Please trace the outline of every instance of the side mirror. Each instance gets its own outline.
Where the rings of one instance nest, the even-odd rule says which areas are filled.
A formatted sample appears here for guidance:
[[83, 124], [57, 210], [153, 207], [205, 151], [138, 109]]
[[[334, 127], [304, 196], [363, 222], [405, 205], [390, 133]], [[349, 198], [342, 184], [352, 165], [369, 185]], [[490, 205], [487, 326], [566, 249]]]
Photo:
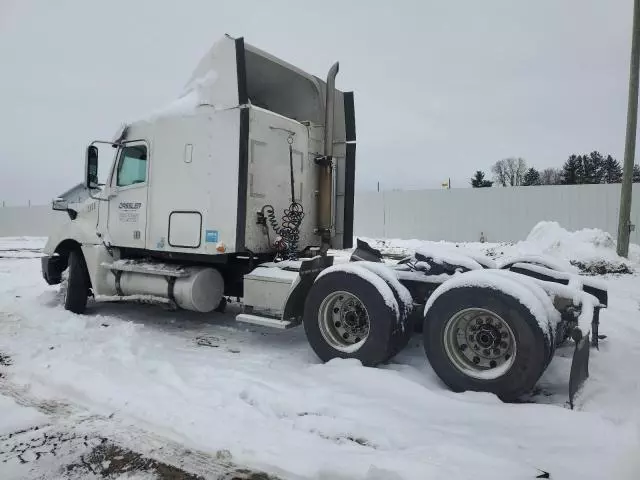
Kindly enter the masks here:
[[98, 148], [94, 145], [90, 145], [87, 149], [86, 155], [85, 170], [85, 187], [89, 189], [95, 189], [99, 187], [98, 178]]

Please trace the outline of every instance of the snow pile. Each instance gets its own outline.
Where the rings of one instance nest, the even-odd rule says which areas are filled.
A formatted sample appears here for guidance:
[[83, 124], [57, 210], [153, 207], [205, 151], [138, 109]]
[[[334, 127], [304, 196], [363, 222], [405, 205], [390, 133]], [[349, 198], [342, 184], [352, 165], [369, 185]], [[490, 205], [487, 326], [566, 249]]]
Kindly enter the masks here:
[[604, 260], [621, 261], [615, 251], [615, 242], [610, 234], [598, 229], [584, 229], [573, 232], [568, 231], [555, 222], [539, 222], [531, 231], [525, 242], [534, 244], [546, 254], [587, 263], [596, 260]]
[[556, 222], [548, 222], [544, 221], [537, 224], [532, 230], [525, 241], [517, 244], [526, 249], [531, 248], [538, 249], [544, 254], [566, 259], [585, 273], [595, 274], [614, 273], [630, 273], [640, 258], [640, 250], [637, 245], [631, 245], [631, 251], [630, 260], [619, 257], [616, 252], [616, 244], [612, 236], [608, 233], [598, 229], [584, 229], [572, 232], [565, 229]]
[[584, 229], [573, 232], [570, 232], [562, 227], [557, 222], [547, 221], [541, 221], [531, 231], [526, 239], [527, 241], [537, 243], [544, 251], [567, 251], [567, 248], [574, 247], [579, 244], [583, 250], [585, 243], [596, 249], [602, 248], [611, 250], [615, 248], [615, 243], [610, 234], [598, 229]]

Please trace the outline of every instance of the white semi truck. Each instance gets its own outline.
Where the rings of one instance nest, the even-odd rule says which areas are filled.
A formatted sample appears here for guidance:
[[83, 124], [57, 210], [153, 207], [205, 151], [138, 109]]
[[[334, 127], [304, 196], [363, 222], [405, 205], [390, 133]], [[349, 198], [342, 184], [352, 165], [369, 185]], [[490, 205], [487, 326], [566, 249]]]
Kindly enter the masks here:
[[[94, 141], [87, 147], [84, 184], [55, 199], [53, 209], [68, 211], [69, 223], [48, 238], [42, 263], [43, 278], [50, 284], [59, 284], [68, 271], [64, 307], [77, 314], [85, 313], [89, 297], [159, 296], [177, 307], [213, 315], [224, 308], [227, 296], [243, 300], [237, 321], [284, 329], [302, 325], [313, 350], [324, 362], [337, 357], [358, 359], [370, 367], [385, 362], [405, 347], [416, 326], [422, 326], [425, 351], [436, 373], [453, 390], [489, 391], [510, 402], [531, 390], [553, 357], [556, 346], [572, 337], [576, 344], [570, 382], [570, 401], [586, 376], [590, 343], [597, 344], [599, 310], [607, 305], [607, 291], [596, 284], [560, 270], [545, 259], [522, 259], [498, 266], [488, 258], [437, 251], [420, 252], [394, 264], [384, 262], [380, 253], [361, 241], [347, 262], [335, 262], [330, 249], [351, 249], [353, 238], [355, 159], [355, 119], [353, 94], [335, 89], [338, 62], [332, 66], [325, 81], [243, 42], [225, 35], [200, 61], [180, 98], [167, 107], [121, 128], [112, 141]], [[113, 152], [113, 161], [105, 179], [99, 178], [99, 162], [107, 162], [103, 154]]]

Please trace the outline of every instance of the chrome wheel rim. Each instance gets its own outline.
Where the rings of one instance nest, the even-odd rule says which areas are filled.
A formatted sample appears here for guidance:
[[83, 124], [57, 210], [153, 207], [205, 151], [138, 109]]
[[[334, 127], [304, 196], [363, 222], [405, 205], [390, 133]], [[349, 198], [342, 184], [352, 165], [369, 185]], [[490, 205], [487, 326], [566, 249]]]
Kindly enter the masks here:
[[362, 347], [369, 335], [370, 329], [370, 321], [368, 312], [362, 301], [354, 294], [343, 291], [336, 291], [327, 296], [323, 301], [318, 311], [318, 323], [320, 331], [325, 341], [333, 348], [344, 353], [353, 353]]
[[517, 352], [515, 337], [513, 331], [506, 321], [494, 312], [479, 308], [469, 308], [456, 313], [446, 323], [444, 334], [444, 342], [445, 352], [449, 360], [459, 371], [472, 378], [488, 380], [499, 378], [507, 372], [514, 364]]

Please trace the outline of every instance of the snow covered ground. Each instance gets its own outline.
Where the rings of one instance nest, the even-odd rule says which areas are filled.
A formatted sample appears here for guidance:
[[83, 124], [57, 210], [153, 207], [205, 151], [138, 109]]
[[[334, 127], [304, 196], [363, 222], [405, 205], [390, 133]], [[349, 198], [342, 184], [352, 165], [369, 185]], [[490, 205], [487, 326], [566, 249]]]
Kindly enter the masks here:
[[[590, 376], [573, 412], [565, 405], [571, 348], [560, 348], [533, 396], [520, 404], [504, 404], [492, 395], [475, 393], [455, 394], [447, 390], [428, 365], [419, 335], [388, 365], [372, 369], [344, 360], [321, 364], [306, 343], [302, 329], [278, 332], [235, 324], [232, 313], [201, 316], [190, 312], [173, 312], [156, 305], [109, 303], [92, 304], [88, 315], [73, 315], [62, 308], [58, 287], [47, 286], [41, 278], [38, 257], [44, 239], [0, 239], [0, 478], [152, 478], [167, 469], [154, 468], [150, 473], [125, 473], [113, 463], [128, 454], [106, 455], [100, 445], [124, 450], [209, 478], [268, 478], [249, 474], [240, 477], [236, 466], [264, 472], [281, 479], [366, 479], [370, 480], [431, 479], [532, 479], [546, 470], [553, 479], [640, 479], [640, 254], [635, 246], [629, 261], [617, 258], [609, 238], [600, 231], [566, 232], [553, 223], [538, 225], [528, 240], [517, 244], [442, 244], [438, 247], [490, 254], [497, 259], [545, 253], [584, 267], [600, 262], [625, 265], [632, 274], [601, 276], [609, 288], [610, 307], [602, 313], [601, 333], [608, 334], [599, 351], [592, 351]], [[389, 253], [400, 254], [432, 244], [414, 240], [388, 240], [375, 242]]]

